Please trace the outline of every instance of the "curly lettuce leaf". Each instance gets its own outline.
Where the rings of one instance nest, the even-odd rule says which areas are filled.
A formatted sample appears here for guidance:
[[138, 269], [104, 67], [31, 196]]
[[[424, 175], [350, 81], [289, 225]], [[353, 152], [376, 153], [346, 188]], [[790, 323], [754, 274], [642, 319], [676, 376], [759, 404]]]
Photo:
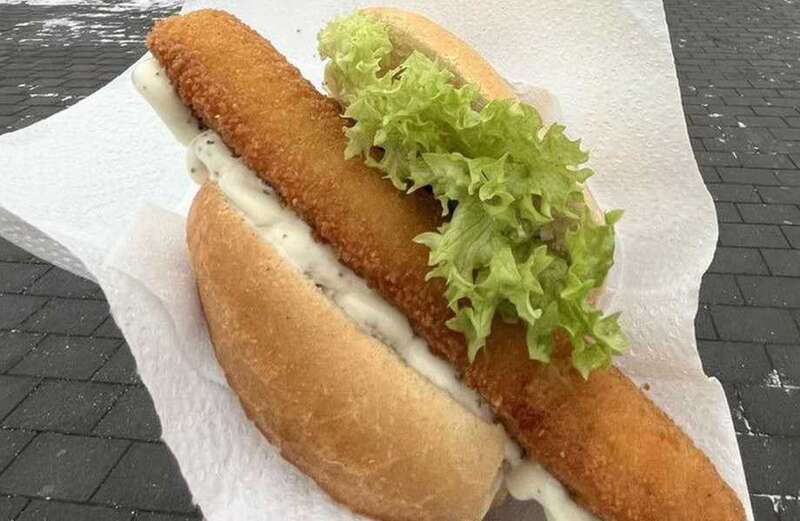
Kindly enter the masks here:
[[429, 187], [449, 219], [442, 227], [414, 239], [430, 248], [428, 276], [446, 279], [446, 298], [454, 316], [447, 325], [465, 335], [471, 361], [484, 346], [496, 316], [526, 324], [529, 357], [547, 363], [553, 354], [555, 329], [566, 331], [572, 343], [572, 364], [585, 377], [594, 369], [610, 366], [613, 356], [625, 351], [627, 344], [616, 315], [605, 316], [588, 303], [589, 292], [601, 286], [614, 260], [614, 226], [621, 212], [609, 212], [601, 224], [594, 223], [584, 200], [582, 184], [593, 172], [583, 166], [588, 158], [578, 142], [569, 139], [560, 125], [545, 127], [535, 108], [514, 100], [491, 101], [478, 110], [479, 92], [473, 85], [454, 86], [454, 75], [416, 50], [397, 66], [391, 69], [392, 45], [387, 27], [362, 13], [333, 21], [319, 35], [320, 57], [330, 59], [326, 69], [326, 88], [345, 107], [344, 116], [354, 123], [343, 130], [348, 138], [346, 158], [362, 157], [368, 165], [380, 170], [397, 188], [408, 192]]

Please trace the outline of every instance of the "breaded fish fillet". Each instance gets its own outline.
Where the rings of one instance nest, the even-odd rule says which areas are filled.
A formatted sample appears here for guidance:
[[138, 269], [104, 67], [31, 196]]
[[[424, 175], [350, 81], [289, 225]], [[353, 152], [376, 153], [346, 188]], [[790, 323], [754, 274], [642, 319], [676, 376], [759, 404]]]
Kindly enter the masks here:
[[203, 11], [159, 22], [148, 38], [148, 47], [164, 67], [184, 102], [267, 182], [277, 190], [287, 204], [313, 228], [318, 238], [332, 246], [341, 260], [404, 313], [435, 354], [453, 363], [465, 381], [486, 399], [509, 432], [531, 456], [557, 477], [580, 503], [605, 521], [739, 521], [745, 518], [741, 503], [707, 458], [677, 426], [616, 369], [596, 371], [585, 381], [569, 364], [570, 345], [561, 340], [555, 362], [548, 366], [528, 359], [524, 329], [497, 321], [490, 338], [474, 364], [469, 365], [464, 337], [444, 325], [451, 314], [443, 297], [444, 285], [439, 279], [426, 281], [428, 250], [411, 239], [436, 227], [440, 221], [438, 204], [422, 190], [407, 196], [358, 159], [344, 160], [345, 138], [338, 105], [321, 94], [265, 40], [230, 15], [216, 11]]

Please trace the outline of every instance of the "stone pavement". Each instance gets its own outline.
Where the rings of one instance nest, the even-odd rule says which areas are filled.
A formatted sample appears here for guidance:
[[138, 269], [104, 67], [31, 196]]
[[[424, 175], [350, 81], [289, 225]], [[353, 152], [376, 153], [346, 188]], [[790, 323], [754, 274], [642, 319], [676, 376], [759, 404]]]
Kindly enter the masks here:
[[[0, 482], [0, 521], [15, 519], [22, 521], [186, 521], [200, 518], [169, 449], [160, 440], [160, 426], [147, 390], [141, 385], [128, 347], [111, 319], [101, 290], [94, 284], [53, 267], [0, 239]], [[139, 8], [111, 3], [101, 6], [50, 6], [0, 5], [0, 133], [16, 130], [72, 105], [124, 71], [144, 51], [143, 38], [154, 20], [171, 14], [177, 7]]]
[[[703, 283], [696, 330], [706, 371], [723, 381], [736, 425], [758, 521], [800, 521], [800, 180], [800, 4], [787, 0], [752, 2], [666, 0], [666, 7], [690, 136], [702, 173], [717, 203], [721, 235], [715, 260]], [[0, 238], [0, 520], [60, 520], [181, 521], [199, 518], [172, 456], [159, 439], [160, 428], [147, 392], [138, 380], [131, 354], [110, 317], [99, 287], [42, 262]], [[107, 3], [100, 7], [0, 5], [0, 132], [16, 130], [71, 105], [119, 74], [143, 52], [142, 38], [152, 21], [175, 11], [175, 7]]]

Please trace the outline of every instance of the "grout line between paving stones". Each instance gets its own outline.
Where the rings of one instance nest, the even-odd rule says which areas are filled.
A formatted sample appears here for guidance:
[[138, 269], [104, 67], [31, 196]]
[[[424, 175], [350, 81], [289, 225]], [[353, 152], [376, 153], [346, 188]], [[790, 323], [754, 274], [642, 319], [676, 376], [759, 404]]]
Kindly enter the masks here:
[[[0, 477], [9, 468], [20, 454], [40, 435], [40, 432], [36, 432], [17, 452], [17, 454], [5, 465], [0, 468]], [[30, 430], [24, 429], [12, 429], [15, 431], [34, 432]], [[1, 430], [11, 430], [9, 429], [3, 429]]]
[[[124, 343], [124, 338], [120, 338], [119, 336], [109, 336], [89, 334], [78, 334], [52, 333], [27, 329], [17, 328], [0, 328], [0, 333], [19, 333], [40, 335], [49, 334], [85, 339], [90, 339], [94, 338], [99, 339], [104, 339], [119, 340]], [[21, 322], [24, 322], [27, 320], [42, 308], [40, 307], [30, 315]], [[103, 319], [103, 323], [108, 317]], [[46, 302], [42, 307], [48, 303]], [[81, 300], [80, 298], [75, 300]]]
[[119, 464], [125, 456], [131, 449], [134, 444], [133, 442], [129, 442], [125, 449], [121, 453], [119, 457], [116, 460], [113, 465], [109, 466], [109, 469], [89, 496], [89, 501], [92, 501], [96, 495], [105, 483], [113, 471]]
[[[43, 382], [43, 378], [39, 377], [39, 379], [36, 383], [26, 395], [6, 414], [0, 418], [0, 425], [2, 425], [5, 421], [8, 418], [29, 398], [39, 389]], [[24, 378], [37, 378], [35, 377], [29, 377], [20, 375], [19, 377]]]
[[129, 388], [132, 387], [142, 387], [144, 384], [137, 382], [124, 382], [102, 381], [93, 380], [89, 379], [65, 378], [54, 376], [41, 376], [19, 373], [12, 373], [5, 376], [25, 378], [38, 378], [41, 383], [50, 382], [84, 383], [96, 384], [100, 386], [121, 387]]
[[51, 265], [48, 269], [44, 271], [33, 280], [29, 285], [24, 288], [23, 294], [24, 294], [28, 295], [29, 293], [28, 292], [32, 286], [46, 275], [52, 271], [55, 267]]
[[[94, 381], [95, 376], [116, 356], [123, 347], [125, 343], [124, 339], [118, 339], [119, 343], [114, 350], [108, 357], [105, 362], [98, 367], [89, 377], [88, 381]], [[92, 337], [95, 338], [104, 338], [102, 337]], [[134, 384], [126, 384], [127, 385], [136, 385]], [[98, 328], [102, 326], [102, 322], [101, 324]], [[106, 321], [104, 319], [103, 323]]]
[[112, 401], [108, 408], [101, 416], [91, 427], [88, 431], [94, 434], [95, 429], [96, 429], [106, 416], [108, 416], [115, 406], [122, 398], [122, 397], [130, 392], [130, 386], [123, 386], [122, 389]]
[[[21, 518], [22, 515], [25, 511], [31, 504], [33, 500], [29, 498], [25, 498], [26, 500], [24, 505], [22, 509], [13, 517], [11, 521], [15, 521]], [[20, 497], [18, 496], [8, 496], [11, 497]]]
[[767, 260], [762, 250], [762, 248], [756, 248], [756, 249], [761, 260], [766, 269], [768, 274], [766, 275], [771, 277], [774, 276], [773, 270], [772, 269], [767, 261]]
[[[115, 324], [116, 324], [111, 314], [110, 305], [108, 315], [108, 316], [96, 326], [89, 336], [97, 338], [119, 338], [117, 337], [107, 337], [100, 335], [95, 334], [105, 323], [110, 317]], [[98, 299], [99, 298], [103, 300], [107, 302], [107, 301], [101, 287]], [[124, 340], [124, 336], [123, 338], [120, 340]]]
[[23, 431], [36, 433], [37, 436], [41, 434], [52, 433], [68, 436], [72, 436], [90, 438], [104, 440], [116, 440], [154, 445], [161, 445], [165, 442], [160, 438], [156, 440], [150, 439], [133, 438], [124, 436], [115, 435], [111, 436], [105, 435], [100, 435], [93, 432], [84, 432], [66, 431], [48, 427], [47, 429], [27, 428], [18, 428], [7, 426], [0, 426], [0, 430], [5, 431]]
[[[52, 334], [50, 333], [37, 333], [36, 336], [40, 338], [32, 345], [30, 347], [27, 353], [15, 363], [11, 366], [7, 367], [4, 371], [0, 372], [0, 374], [4, 375], [13, 376], [29, 376], [27, 375], [21, 375], [15, 374], [11, 372], [15, 368], [26, 358], [47, 338]], [[4, 330], [0, 330], [0, 333], [9, 332]], [[23, 333], [26, 334], [32, 334], [30, 333]]]
[[720, 340], [720, 335], [717, 326], [713, 317], [713, 313], [711, 312], [711, 308], [712, 304], [704, 304], [698, 302], [698, 313], [700, 309], [703, 306], [708, 320], [714, 333], [714, 340]]
[[[21, 494], [7, 495], [3, 494], [4, 497], [21, 497], [25, 498], [30, 502], [37, 500], [45, 501], [51, 503], [57, 503], [81, 506], [91, 506], [102, 507], [112, 509], [120, 509], [124, 511], [130, 511], [134, 517], [131, 519], [135, 519], [140, 514], [154, 514], [169, 517], [179, 518], [195, 516], [197, 512], [179, 512], [164, 510], [145, 509], [112, 504], [89, 501], [75, 501], [61, 498], [57, 499], [53, 498], [49, 499], [45, 497], [25, 494]], [[204, 518], [198, 518], [199, 521]], [[20, 513], [24, 512], [24, 508]]]
[[[44, 309], [50, 301], [50, 298], [43, 297], [43, 302], [26, 316], [18, 322], [20, 326], [40, 311]], [[19, 331], [27, 333], [34, 333], [43, 334], [43, 332], [27, 331], [23, 331], [12, 328], [10, 329], [0, 329], [0, 332], [15, 332]]]

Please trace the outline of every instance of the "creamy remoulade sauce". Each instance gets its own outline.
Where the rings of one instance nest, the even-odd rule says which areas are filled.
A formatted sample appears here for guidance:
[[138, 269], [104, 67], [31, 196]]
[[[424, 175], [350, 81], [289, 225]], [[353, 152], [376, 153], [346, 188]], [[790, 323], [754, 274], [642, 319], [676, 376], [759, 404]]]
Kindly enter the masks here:
[[[339, 262], [330, 247], [315, 241], [308, 225], [282, 204], [276, 193], [227, 148], [218, 134], [212, 130], [204, 130], [188, 108], [181, 101], [163, 69], [153, 57], [147, 57], [133, 70], [133, 81], [136, 88], [152, 106], [179, 142], [187, 146], [187, 168], [193, 180], [200, 184], [208, 180], [215, 181], [227, 198], [257, 230], [261, 238], [267, 242], [291, 265], [310, 279], [351, 319], [364, 331], [389, 346], [411, 367], [470, 411], [486, 421], [493, 421], [493, 414], [480, 396], [461, 382], [452, 366], [432, 354], [424, 340], [415, 335], [407, 319], [348, 268]], [[535, 500], [543, 505], [548, 521], [600, 521], [574, 502], [561, 484], [540, 465], [522, 456], [519, 446], [507, 436], [505, 485], [512, 497], [521, 500]]]

